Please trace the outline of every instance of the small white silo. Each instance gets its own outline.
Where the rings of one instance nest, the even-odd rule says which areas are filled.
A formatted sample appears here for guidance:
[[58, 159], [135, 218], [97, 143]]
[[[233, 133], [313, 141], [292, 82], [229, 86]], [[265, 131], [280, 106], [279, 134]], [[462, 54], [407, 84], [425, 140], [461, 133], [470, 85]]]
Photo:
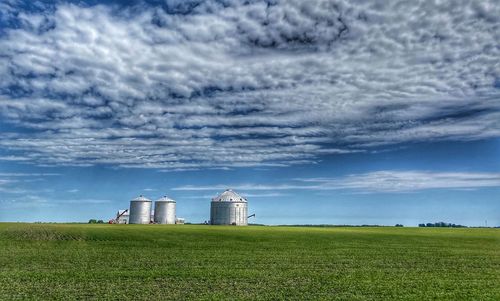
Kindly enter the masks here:
[[151, 220], [151, 214], [152, 202], [148, 199], [142, 195], [130, 201], [129, 224], [149, 224]]
[[229, 188], [218, 196], [212, 199], [211, 203], [210, 222], [213, 225], [248, 225], [248, 205], [247, 200]]
[[160, 224], [175, 224], [176, 218], [176, 202], [172, 199], [165, 196], [156, 201], [155, 203], [154, 218], [154, 222]]

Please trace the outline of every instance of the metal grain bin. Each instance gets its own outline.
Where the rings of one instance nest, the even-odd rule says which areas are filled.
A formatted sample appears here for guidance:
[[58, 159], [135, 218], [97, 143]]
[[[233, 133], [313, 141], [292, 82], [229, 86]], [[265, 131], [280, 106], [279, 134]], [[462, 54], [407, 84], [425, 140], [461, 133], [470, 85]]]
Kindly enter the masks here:
[[160, 224], [175, 224], [176, 218], [176, 202], [166, 196], [164, 196], [155, 202], [154, 218], [154, 222]]
[[145, 198], [142, 195], [130, 201], [130, 207], [129, 224], [149, 224], [151, 219], [151, 212], [152, 204], [151, 200]]
[[218, 196], [212, 199], [211, 208], [210, 221], [212, 225], [248, 225], [248, 209], [247, 200], [232, 190], [228, 189]]

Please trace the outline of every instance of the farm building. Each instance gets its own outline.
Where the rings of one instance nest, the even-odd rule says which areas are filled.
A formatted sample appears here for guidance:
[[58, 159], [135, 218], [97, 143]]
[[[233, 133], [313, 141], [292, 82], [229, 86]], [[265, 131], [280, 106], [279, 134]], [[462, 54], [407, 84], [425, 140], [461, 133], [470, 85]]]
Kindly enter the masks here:
[[116, 217], [116, 219], [115, 219], [117, 224], [128, 224], [129, 222], [129, 211], [128, 209], [124, 209], [122, 210], [118, 210]]
[[[128, 209], [127, 209], [118, 210], [116, 217], [114, 220], [111, 221], [115, 221], [112, 223], [123, 224], [128, 224], [129, 222], [129, 218], [130, 214]], [[154, 209], [151, 214], [150, 219], [153, 220], [154, 218]]]
[[229, 188], [218, 196], [212, 199], [211, 203], [210, 220], [211, 225], [248, 225], [248, 209], [247, 200]]

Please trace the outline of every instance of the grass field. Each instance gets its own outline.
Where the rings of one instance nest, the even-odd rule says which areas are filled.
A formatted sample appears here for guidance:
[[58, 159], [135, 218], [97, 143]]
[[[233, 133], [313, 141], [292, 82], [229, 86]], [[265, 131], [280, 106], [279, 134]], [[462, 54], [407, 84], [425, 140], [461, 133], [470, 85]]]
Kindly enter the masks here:
[[500, 300], [500, 229], [360, 228], [234, 227], [181, 225], [177, 226], [143, 225], [16, 224], [3, 222], [0, 226], [0, 300], [25, 299], [44, 300], [48, 299], [175, 300], [199, 299], [208, 300], [309, 300], [313, 299], [338, 300]]

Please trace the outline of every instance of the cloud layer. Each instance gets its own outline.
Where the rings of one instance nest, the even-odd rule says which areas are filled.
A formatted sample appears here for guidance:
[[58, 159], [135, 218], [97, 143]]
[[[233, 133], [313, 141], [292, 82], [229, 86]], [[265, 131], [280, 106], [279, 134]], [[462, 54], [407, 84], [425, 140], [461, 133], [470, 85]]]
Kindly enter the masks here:
[[500, 6], [497, 1], [390, 1], [296, 1], [172, 1], [163, 6], [143, 5], [130, 7], [58, 4], [48, 7], [26, 8], [13, 1], [1, 4], [3, 29], [0, 33], [0, 115], [5, 128], [0, 135], [0, 149], [8, 153], [0, 160], [27, 161], [42, 165], [81, 165], [106, 164], [125, 167], [146, 167], [166, 169], [220, 168], [239, 166], [280, 166], [315, 162], [324, 155], [362, 151], [378, 146], [421, 141], [481, 139], [500, 136]]
[[[245, 191], [275, 191], [298, 190], [350, 190], [369, 193], [381, 192], [385, 193], [418, 191], [432, 189], [446, 189], [471, 190], [481, 188], [496, 187], [500, 187], [500, 173], [462, 172], [441, 172], [419, 171], [395, 171], [387, 170], [385, 171], [378, 171], [359, 174], [352, 174], [344, 177], [334, 178], [311, 178], [297, 179], [293, 182], [282, 184], [264, 185], [251, 183], [230, 185], [231, 188]], [[211, 191], [227, 189], [228, 185], [216, 185], [212, 186], [182, 186], [174, 188], [173, 190], [184, 191]]]

